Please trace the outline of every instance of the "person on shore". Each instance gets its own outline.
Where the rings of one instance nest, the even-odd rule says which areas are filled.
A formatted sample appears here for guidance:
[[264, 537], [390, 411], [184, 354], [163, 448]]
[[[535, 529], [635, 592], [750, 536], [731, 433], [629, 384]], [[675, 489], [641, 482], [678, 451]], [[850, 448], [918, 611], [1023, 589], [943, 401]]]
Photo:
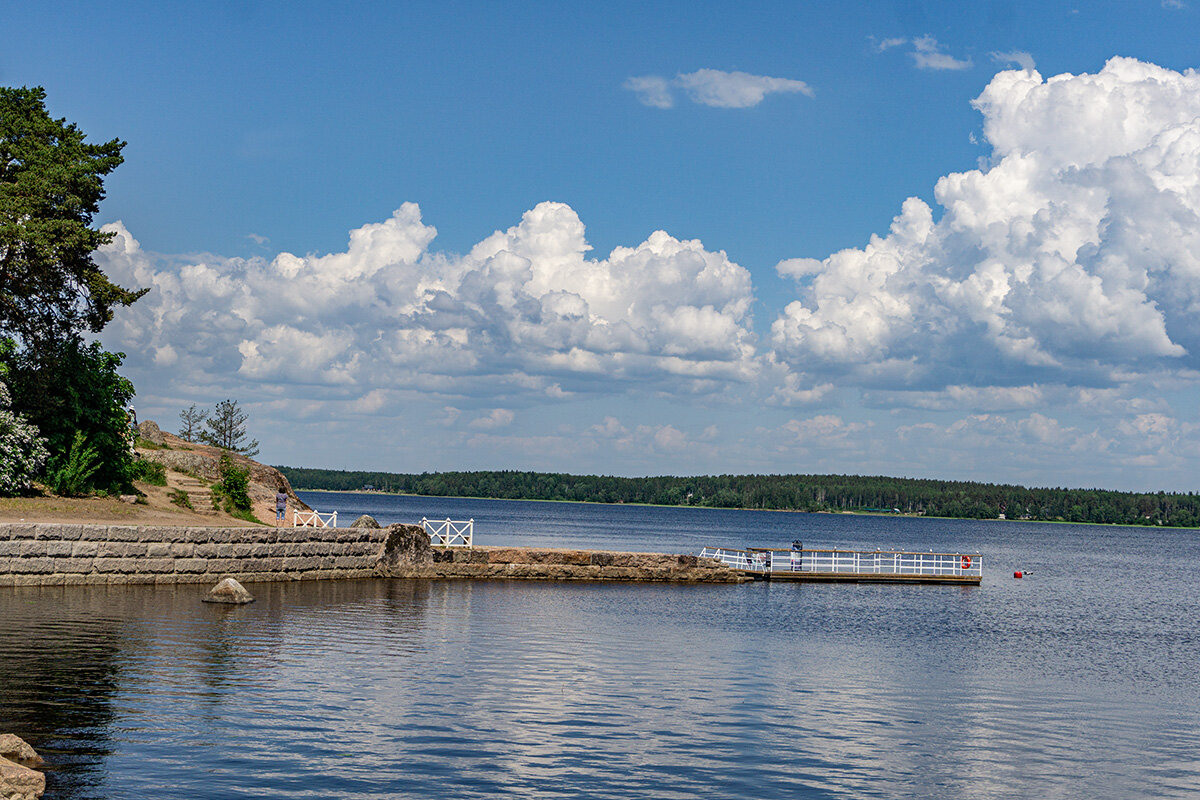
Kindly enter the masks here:
[[285, 518], [288, 496], [281, 484], [275, 497], [276, 509], [276, 528], [285, 520]]
[[129, 405], [127, 411], [128, 427], [126, 431], [129, 450], [131, 454], [136, 454], [137, 440], [139, 436], [139, 426], [136, 411], [133, 405]]

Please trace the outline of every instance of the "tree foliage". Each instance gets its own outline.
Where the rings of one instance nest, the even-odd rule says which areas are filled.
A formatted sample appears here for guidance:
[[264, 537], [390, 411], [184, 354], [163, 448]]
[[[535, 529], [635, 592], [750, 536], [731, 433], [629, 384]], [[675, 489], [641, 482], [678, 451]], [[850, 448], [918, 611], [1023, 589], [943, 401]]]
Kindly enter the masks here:
[[0, 88], [0, 335], [14, 336], [26, 349], [53, 349], [86, 330], [98, 333], [111, 318], [113, 307], [132, 303], [147, 290], [131, 291], [112, 283], [95, 264], [91, 254], [113, 237], [89, 226], [104, 196], [103, 177], [122, 163], [123, 142], [117, 139], [101, 144], [87, 144], [83, 132], [63, 119], [53, 119], [44, 107], [45, 93], [41, 88]]
[[202, 425], [208, 415], [207, 410], [197, 408], [193, 403], [189, 408], [180, 412], [181, 425], [178, 434], [183, 439], [188, 442], [197, 442], [202, 435]]
[[509, 471], [488, 471], [406, 474], [358, 471], [340, 471], [279, 466], [279, 470], [298, 488], [350, 491], [369, 485], [379, 490], [419, 495], [702, 506], [707, 507], [815, 511], [877, 511], [961, 518], [997, 518], [1001, 513], [1010, 519], [1195, 527], [1200, 525], [1200, 495], [1193, 493], [1135, 493], [1088, 489], [1038, 488], [983, 483], [846, 475], [777, 475], [661, 476], [632, 478]]
[[243, 511], [251, 511], [251, 501], [248, 494], [250, 470], [246, 468], [236, 465], [227, 453], [222, 453], [219, 463], [219, 472], [220, 480], [212, 488], [213, 493], [225, 499], [225, 510], [231, 512], [236, 510]]
[[248, 494], [250, 471], [248, 467], [236, 464], [227, 451], [221, 455], [219, 466], [220, 481], [212, 486], [214, 507], [218, 505], [233, 517], [252, 523], [263, 524], [252, 512], [252, 501]]
[[87, 494], [93, 485], [92, 478], [102, 465], [98, 451], [88, 444], [82, 431], [77, 431], [68, 450], [62, 457], [51, 464], [47, 481], [54, 493], [62, 496], [73, 497]]
[[227, 399], [218, 403], [204, 424], [205, 428], [200, 435], [203, 442], [246, 456], [255, 456], [258, 452], [258, 440], [247, 441], [248, 436], [245, 424], [249, 416], [241, 410], [236, 400]]
[[104, 177], [123, 162], [121, 140], [91, 145], [75, 125], [48, 115], [42, 88], [0, 88], [0, 359], [9, 371], [13, 411], [24, 416], [45, 437], [50, 457], [49, 479], [70, 493], [123, 489], [129, 485], [132, 459], [126, 406], [133, 394], [133, 385], [116, 372], [124, 355], [104, 352], [96, 342], [86, 346], [81, 334], [101, 331], [117, 307], [130, 304], [145, 292], [127, 290], [111, 282], [93, 261], [92, 253], [113, 237], [90, 226], [104, 194]]
[[45, 443], [36, 427], [30, 424], [20, 415], [10, 410], [10, 394], [4, 381], [5, 373], [4, 365], [0, 362], [0, 496], [12, 495], [30, 489], [33, 480], [41, 471], [49, 456]]
[[131, 469], [132, 480], [139, 481], [157, 486], [166, 486], [168, 482], [166, 466], [160, 462], [139, 458], [134, 460]]
[[0, 347], [0, 358], [5, 361], [10, 374], [14, 409], [19, 409], [46, 439], [56, 469], [68, 461], [77, 434], [83, 435], [87, 447], [96, 453], [100, 465], [86, 480], [90, 488], [115, 491], [128, 487], [132, 473], [131, 435], [126, 407], [134, 395], [134, 385], [118, 373], [124, 354], [105, 352], [97, 342], [85, 345], [77, 339], [72, 339], [51, 350], [31, 351]]

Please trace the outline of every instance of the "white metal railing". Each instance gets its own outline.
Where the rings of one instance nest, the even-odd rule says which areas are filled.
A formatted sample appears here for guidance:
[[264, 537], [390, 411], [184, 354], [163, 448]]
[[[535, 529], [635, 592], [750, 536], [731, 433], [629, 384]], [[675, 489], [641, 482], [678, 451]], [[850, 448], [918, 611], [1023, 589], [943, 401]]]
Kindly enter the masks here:
[[421, 525], [429, 536], [433, 545], [451, 547], [473, 547], [473, 518], [467, 521], [454, 521], [448, 518], [443, 521], [433, 521], [422, 517]]
[[742, 550], [734, 550], [722, 548], [712, 548], [704, 547], [698, 557], [714, 559], [734, 568], [747, 570], [754, 569], [751, 563], [750, 554]]
[[324, 513], [319, 512], [315, 510], [307, 511], [293, 510], [293, 527], [337, 527], [337, 511]]
[[779, 549], [745, 550], [705, 547], [699, 557], [716, 559], [734, 568], [764, 574], [799, 572], [822, 574], [928, 576], [982, 577], [982, 556], [978, 554], [944, 553], [899, 551], [801, 550]]

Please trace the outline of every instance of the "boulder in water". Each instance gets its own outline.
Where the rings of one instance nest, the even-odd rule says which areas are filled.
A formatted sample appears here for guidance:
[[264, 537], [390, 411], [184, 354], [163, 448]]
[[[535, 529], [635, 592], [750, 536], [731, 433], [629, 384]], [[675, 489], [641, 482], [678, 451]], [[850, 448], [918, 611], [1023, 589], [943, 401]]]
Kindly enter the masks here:
[[420, 568], [434, 563], [434, 553], [429, 536], [421, 525], [401, 524], [394, 524], [387, 527], [386, 539], [376, 568], [383, 574], [408, 574], [415, 568]]
[[237, 580], [231, 577], [225, 577], [219, 581], [203, 600], [203, 602], [233, 604], [246, 604], [256, 600]]
[[13, 734], [0, 734], [0, 756], [29, 766], [38, 766], [44, 764], [43, 760], [29, 744], [19, 737]]
[[382, 526], [371, 516], [364, 514], [357, 518], [349, 527], [354, 528], [359, 528], [380, 529]]

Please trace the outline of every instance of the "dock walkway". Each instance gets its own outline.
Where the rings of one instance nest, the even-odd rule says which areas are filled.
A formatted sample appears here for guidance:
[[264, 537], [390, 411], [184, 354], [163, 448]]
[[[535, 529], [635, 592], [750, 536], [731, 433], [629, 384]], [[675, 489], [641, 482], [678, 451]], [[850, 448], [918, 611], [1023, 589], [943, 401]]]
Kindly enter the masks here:
[[699, 557], [713, 559], [757, 579], [796, 581], [916, 583], [980, 585], [982, 579], [983, 560], [981, 554], [945, 553], [873, 550], [863, 551], [831, 549], [711, 548], [705, 547]]

